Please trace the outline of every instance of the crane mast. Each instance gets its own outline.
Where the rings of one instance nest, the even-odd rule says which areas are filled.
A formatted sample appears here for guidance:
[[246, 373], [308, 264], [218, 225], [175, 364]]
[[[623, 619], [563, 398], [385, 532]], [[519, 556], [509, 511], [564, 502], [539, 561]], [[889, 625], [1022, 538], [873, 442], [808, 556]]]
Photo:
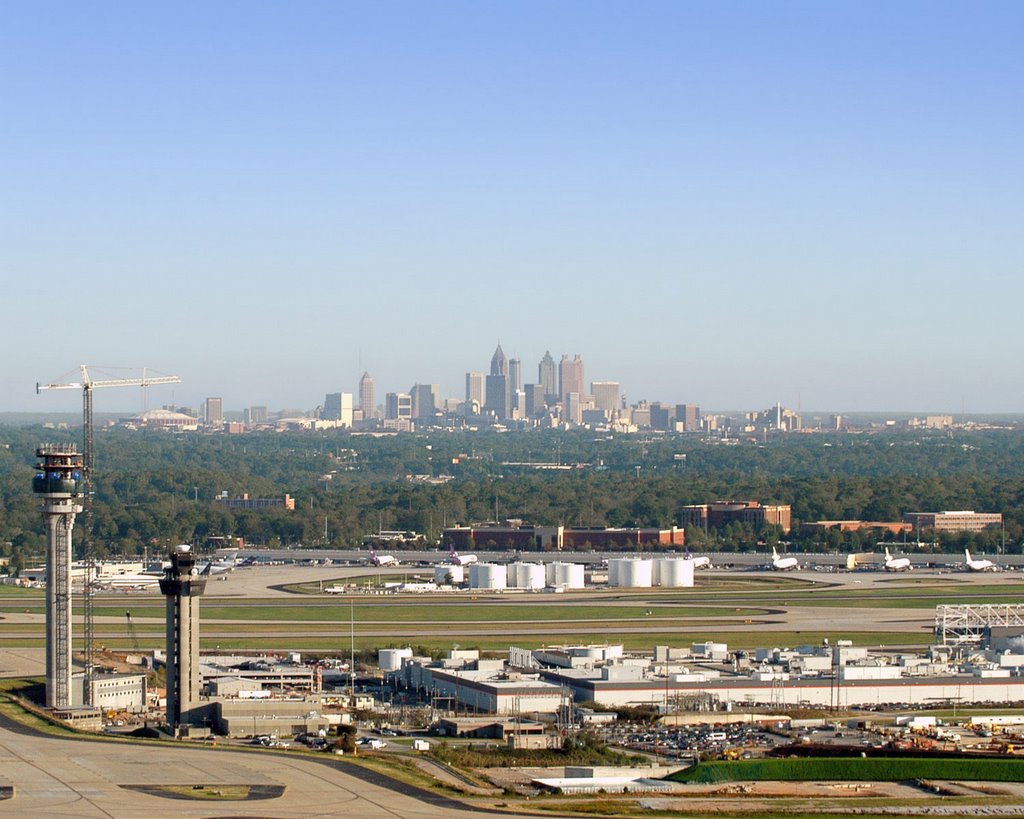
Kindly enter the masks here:
[[83, 619], [83, 651], [85, 659], [85, 677], [83, 687], [83, 700], [85, 705], [91, 705], [92, 683], [94, 672], [94, 610], [93, 603], [95, 560], [92, 541], [92, 513], [94, 448], [93, 399], [93, 389], [103, 388], [137, 386], [144, 389], [150, 386], [181, 383], [180, 376], [147, 376], [144, 368], [142, 378], [126, 378], [95, 380], [91, 378], [87, 364], [80, 365], [81, 381], [77, 382], [36, 384], [36, 391], [78, 389], [82, 390], [83, 406], [82, 496], [82, 534], [83, 560], [85, 565]]

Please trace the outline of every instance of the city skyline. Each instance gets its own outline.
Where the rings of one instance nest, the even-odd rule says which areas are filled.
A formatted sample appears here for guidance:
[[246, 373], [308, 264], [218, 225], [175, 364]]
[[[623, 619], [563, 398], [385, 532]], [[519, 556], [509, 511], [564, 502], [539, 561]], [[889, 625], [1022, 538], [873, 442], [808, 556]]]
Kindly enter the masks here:
[[[871, 413], [923, 414], [929, 409], [891, 410], [884, 407], [855, 410], [839, 407], [805, 407], [799, 393], [791, 401], [768, 395], [745, 406], [704, 403], [682, 394], [673, 397], [639, 394], [628, 390], [629, 376], [616, 373], [592, 374], [587, 356], [578, 352], [553, 355], [547, 348], [535, 363], [517, 354], [506, 356], [499, 341], [490, 357], [483, 353], [471, 359], [473, 364], [483, 363], [478, 370], [466, 369], [455, 388], [430, 381], [430, 373], [406, 386], [379, 378], [370, 370], [362, 370], [360, 376], [343, 382], [323, 380], [317, 398], [307, 406], [271, 398], [262, 406], [249, 400], [244, 388], [236, 400], [228, 400], [221, 394], [206, 395], [191, 402], [178, 398], [182, 385], [159, 385], [148, 388], [93, 392], [100, 397], [100, 412], [129, 413], [160, 407], [187, 407], [206, 417], [212, 403], [217, 413], [244, 413], [256, 406], [275, 415], [287, 410], [303, 414], [325, 409], [332, 418], [332, 402], [348, 394], [352, 408], [363, 410], [363, 387], [375, 410], [386, 413], [387, 398], [392, 395], [405, 395], [415, 407], [417, 389], [430, 389], [434, 408], [442, 409], [444, 401], [469, 401], [471, 388], [485, 414], [495, 409], [487, 404], [485, 384], [488, 378], [500, 377], [504, 383], [504, 400], [511, 409], [509, 369], [517, 361], [523, 388], [536, 388], [549, 406], [565, 405], [567, 393], [576, 392], [581, 398], [600, 399], [599, 393], [610, 394], [600, 385], [614, 385], [615, 405], [660, 404], [667, 406], [699, 405], [705, 412], [722, 413], [773, 411], [776, 406], [813, 415], [832, 413]], [[1, 411], [42, 413], [75, 411], [80, 408], [81, 394], [76, 390], [44, 391], [38, 406]], [[97, 380], [142, 376], [145, 368], [105, 369], [90, 367], [90, 379]], [[960, 417], [968, 415], [1011, 415], [1024, 413], [972, 410], [963, 399], [960, 407], [940, 410], [945, 414]], [[82, 380], [78, 367], [58, 377], [60, 383], [76, 383]], [[554, 392], [546, 393], [542, 381], [553, 363]], [[609, 410], [610, 405], [607, 398], [595, 405]], [[145, 372], [152, 376], [165, 375], [149, 367]], [[573, 381], [566, 387], [565, 376]]]
[[[458, 2], [377, 6], [307, 2], [285, 7], [56, 3], [4, 8], [5, 131], [0, 140], [6, 195], [0, 203], [0, 265], [8, 309], [0, 333], [7, 355], [0, 373], [0, 411], [61, 412], [76, 407], [74, 392], [35, 397], [35, 383], [57, 380], [83, 362], [99, 369], [146, 368], [182, 376], [182, 385], [151, 392], [150, 403], [190, 405], [219, 395], [227, 406], [315, 407], [339, 389], [356, 394], [362, 372], [374, 375], [376, 398], [427, 380], [447, 396], [461, 396], [466, 371], [489, 372], [487, 354], [498, 338], [528, 384], [544, 351], [584, 355], [590, 380], [619, 380], [627, 397], [734, 409], [781, 403], [809, 411], [1008, 413], [1024, 409], [1024, 384], [1013, 377], [1024, 345], [1013, 328], [1024, 291], [1020, 221], [1024, 173], [1019, 147], [1024, 124], [1013, 80], [1024, 68], [1016, 36], [1024, 17], [1019, 3], [783, 4], [743, 8], [705, 2], [614, 5], [518, 3], [497, 7]], [[98, 397], [97, 410], [138, 410], [125, 393]]]

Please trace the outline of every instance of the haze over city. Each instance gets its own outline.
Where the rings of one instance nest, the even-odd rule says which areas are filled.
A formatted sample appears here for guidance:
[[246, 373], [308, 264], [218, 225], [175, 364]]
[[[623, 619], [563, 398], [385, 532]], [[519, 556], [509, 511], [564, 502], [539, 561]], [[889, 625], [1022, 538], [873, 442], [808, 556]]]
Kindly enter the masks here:
[[[587, 380], [617, 379], [627, 397], [740, 409], [783, 404], [811, 411], [1017, 412], [1024, 403], [1016, 315], [1022, 297], [1020, 27], [1020, 4], [779, 3], [761, 6], [705, 3], [479, 5], [470, 3], [89, 5], [56, 2], [7, 6], [0, 14], [2, 94], [0, 256], [6, 306], [0, 337], [8, 354], [0, 375], [0, 412], [77, 409], [76, 391], [35, 397], [36, 381], [76, 380], [75, 366], [152, 368], [184, 380], [149, 401], [197, 406], [208, 396], [223, 396], [225, 406], [315, 407], [330, 392], [354, 392], [364, 369], [373, 373], [379, 395], [437, 382], [443, 396], [462, 396], [466, 371], [485, 371], [496, 343], [522, 360], [528, 382], [544, 352], [584, 356]], [[97, 410], [139, 409], [126, 390], [97, 400]]]

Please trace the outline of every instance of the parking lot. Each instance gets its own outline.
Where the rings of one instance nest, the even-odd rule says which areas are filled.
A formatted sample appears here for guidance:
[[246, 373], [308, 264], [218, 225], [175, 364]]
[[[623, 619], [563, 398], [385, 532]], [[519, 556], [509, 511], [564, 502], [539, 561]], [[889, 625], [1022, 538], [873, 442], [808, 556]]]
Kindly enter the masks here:
[[706, 757], [731, 756], [746, 758], [762, 755], [780, 745], [789, 744], [792, 740], [787, 733], [778, 733], [761, 725], [739, 722], [726, 724], [706, 724], [672, 727], [660, 727], [634, 723], [610, 726], [602, 731], [602, 738], [610, 744], [629, 750], [652, 754], [670, 760], [689, 760], [699, 756]]

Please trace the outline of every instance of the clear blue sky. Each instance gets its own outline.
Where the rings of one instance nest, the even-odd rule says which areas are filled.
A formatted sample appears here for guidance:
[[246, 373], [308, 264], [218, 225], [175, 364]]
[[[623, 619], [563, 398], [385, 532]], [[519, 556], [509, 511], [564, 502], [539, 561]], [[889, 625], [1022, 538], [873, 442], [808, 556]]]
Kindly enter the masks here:
[[[587, 379], [619, 379], [628, 398], [695, 402], [706, 408], [755, 408], [781, 402], [804, 409], [950, 411], [1022, 411], [1024, 212], [1024, 5], [1018, 2], [526, 3], [387, 2], [54, 3], [13, 1], [0, 7], [0, 261], [3, 301], [0, 411], [77, 407], [75, 394], [34, 396], [34, 383], [60, 377], [82, 362], [107, 368], [147, 366], [185, 379], [172, 396], [181, 405], [223, 395], [226, 406], [313, 407], [332, 391], [355, 391], [362, 366], [375, 376], [379, 396], [419, 381], [441, 383], [445, 395], [462, 395], [465, 370], [485, 370], [496, 342], [523, 358], [528, 381], [544, 351], [584, 355]], [[136, 409], [137, 396], [110, 391], [96, 409]]]

